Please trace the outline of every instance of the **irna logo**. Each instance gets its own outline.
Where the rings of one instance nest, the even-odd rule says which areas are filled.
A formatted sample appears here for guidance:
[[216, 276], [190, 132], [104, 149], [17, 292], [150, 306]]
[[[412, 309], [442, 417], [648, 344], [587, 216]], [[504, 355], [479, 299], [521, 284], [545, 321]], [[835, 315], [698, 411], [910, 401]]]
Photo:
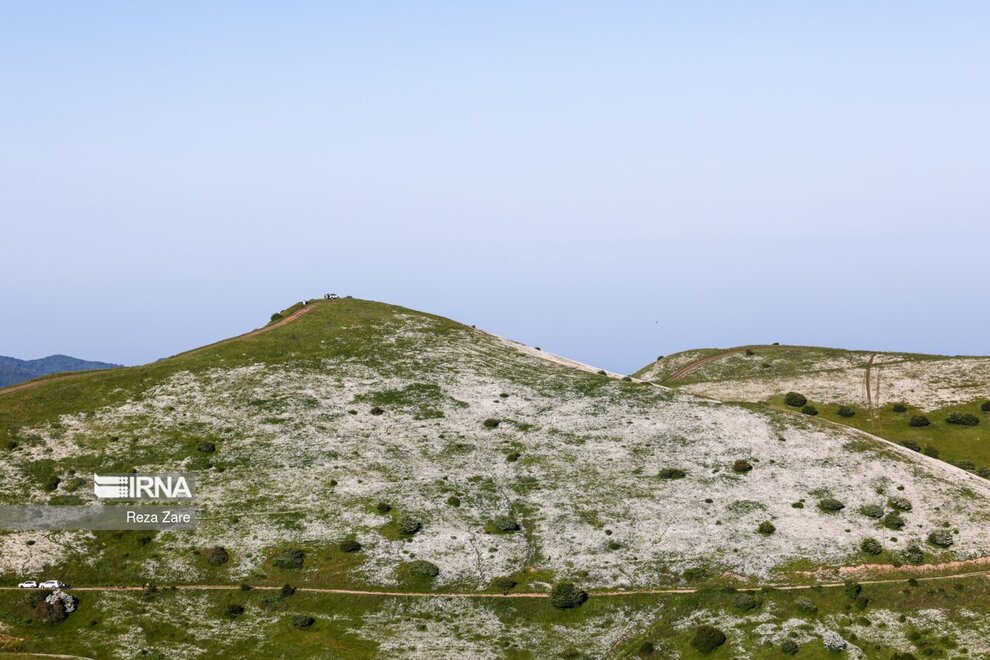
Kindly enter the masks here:
[[98, 499], [142, 499], [165, 500], [193, 499], [193, 476], [184, 474], [146, 474], [102, 475], [94, 474], [94, 493]]

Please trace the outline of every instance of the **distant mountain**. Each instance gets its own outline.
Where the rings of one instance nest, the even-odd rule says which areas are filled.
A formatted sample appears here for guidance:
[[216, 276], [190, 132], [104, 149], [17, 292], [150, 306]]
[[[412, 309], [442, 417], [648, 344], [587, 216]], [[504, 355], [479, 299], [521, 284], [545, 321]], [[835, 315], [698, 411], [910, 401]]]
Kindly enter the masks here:
[[8, 386], [49, 374], [76, 371], [86, 371], [111, 368], [122, 366], [115, 364], [84, 360], [65, 355], [59, 354], [32, 360], [23, 360], [6, 356], [0, 356], [0, 387]]

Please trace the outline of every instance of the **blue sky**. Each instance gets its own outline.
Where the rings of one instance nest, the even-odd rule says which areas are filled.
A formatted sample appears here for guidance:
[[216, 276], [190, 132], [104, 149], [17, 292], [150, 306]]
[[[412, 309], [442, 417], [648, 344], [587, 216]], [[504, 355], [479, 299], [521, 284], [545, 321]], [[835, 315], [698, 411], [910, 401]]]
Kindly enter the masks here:
[[140, 363], [256, 327], [292, 301], [332, 291], [436, 312], [597, 365], [627, 372], [676, 349], [770, 341], [955, 354], [989, 354], [990, 170], [990, 4], [973, 2], [753, 2], [467, 3], [0, 3], [0, 225], [2, 229], [0, 354], [30, 358], [60, 351], [91, 359]]

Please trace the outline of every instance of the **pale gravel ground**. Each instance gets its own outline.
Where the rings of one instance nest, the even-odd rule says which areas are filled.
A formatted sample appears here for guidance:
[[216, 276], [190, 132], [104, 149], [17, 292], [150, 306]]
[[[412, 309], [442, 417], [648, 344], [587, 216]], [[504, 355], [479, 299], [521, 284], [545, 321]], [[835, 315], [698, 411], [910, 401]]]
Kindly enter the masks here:
[[[244, 464], [202, 475], [199, 482], [200, 545], [222, 544], [233, 552], [232, 575], [245, 576], [260, 567], [267, 550], [286, 543], [329, 544], [353, 532], [365, 547], [361, 576], [372, 585], [394, 585], [396, 564], [416, 556], [441, 565], [439, 583], [483, 586], [491, 579], [532, 565], [566, 575], [587, 571], [581, 582], [590, 587], [649, 587], [664, 584], [688, 567], [702, 564], [756, 578], [769, 578], [777, 567], [798, 559], [828, 566], [861, 559], [855, 550], [863, 536], [874, 536], [892, 548], [903, 548], [945, 521], [960, 531], [953, 550], [958, 559], [989, 554], [990, 485], [949, 466], [884, 444], [857, 432], [783, 419], [647, 385], [609, 384], [595, 397], [545, 390], [543, 386], [494, 375], [521, 368], [547, 371], [546, 383], [554, 383], [555, 369], [571, 370], [551, 356], [473, 332], [468, 339], [429, 348], [411, 358], [421, 371], [411, 380], [328, 356], [320, 370], [255, 366], [179, 374], [135, 400], [85, 416], [65, 416], [57, 428], [30, 429], [45, 441], [24, 451], [24, 458], [58, 457], [66, 461], [93, 451], [93, 439], [117, 434], [123, 439], [106, 447], [107, 454], [127, 455], [183, 422], [199, 424], [223, 438], [227, 428], [236, 428], [240, 437], [220, 440], [217, 459]], [[439, 384], [444, 394], [442, 419], [414, 420], [409, 409], [391, 408], [376, 418], [355, 397], [420, 381]], [[860, 505], [886, 500], [875, 492], [878, 486], [914, 501], [908, 529], [893, 535], [855, 512]], [[377, 531], [388, 519], [372, 512], [376, 501], [386, 501], [424, 521], [424, 529], [410, 541], [388, 541]], [[193, 578], [193, 571], [181, 549], [146, 567], [159, 581]], [[512, 510], [529, 532], [495, 536], [483, 532], [485, 521]], [[841, 514], [823, 515], [814, 507], [818, 490], [827, 491], [848, 504]], [[280, 397], [289, 402], [276, 413], [258, 411], [246, 402]], [[686, 469], [689, 478], [670, 482], [654, 476], [665, 465]], [[489, 416], [534, 425], [523, 432], [507, 421], [492, 432], [481, 427]], [[415, 340], [423, 325], [420, 321], [394, 330], [392, 336]], [[755, 469], [744, 477], [728, 469], [736, 458], [752, 459]], [[285, 511], [303, 514], [298, 530], [277, 520]], [[779, 531], [768, 538], [755, 533], [756, 525], [770, 519]], [[877, 445], [876, 452], [846, 449], [852, 439]], [[140, 470], [180, 470], [184, 463], [134, 466]], [[161, 545], [183, 547], [182, 535], [163, 535]], [[444, 504], [451, 491], [464, 502], [457, 510]], [[504, 460], [512, 449], [523, 452], [517, 464]], [[25, 483], [0, 484], [8, 496]], [[789, 506], [802, 497], [809, 501], [805, 510]], [[605, 549], [609, 539], [622, 544], [618, 550]], [[272, 415], [286, 420], [278, 425], [264, 421]], [[225, 522], [233, 513], [242, 518], [238, 525]], [[622, 395], [621, 387], [641, 389]]]

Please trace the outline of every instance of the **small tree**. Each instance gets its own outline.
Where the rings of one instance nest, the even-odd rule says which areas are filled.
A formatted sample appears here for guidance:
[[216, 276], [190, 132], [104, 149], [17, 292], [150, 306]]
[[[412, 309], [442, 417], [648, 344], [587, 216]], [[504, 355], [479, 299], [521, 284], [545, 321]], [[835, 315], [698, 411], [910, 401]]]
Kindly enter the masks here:
[[701, 625], [696, 628], [692, 639], [691, 644], [700, 654], [708, 654], [723, 645], [726, 641], [726, 636], [721, 630], [709, 625]]
[[833, 513], [840, 511], [845, 508], [845, 505], [840, 501], [834, 498], [824, 498], [818, 502], [818, 507], [822, 512]]
[[987, 400], [982, 403], [980, 407], [981, 411], [986, 412], [990, 412], [990, 400]]
[[801, 412], [807, 415], [814, 416], [818, 415], [818, 409], [811, 405], [806, 405], [801, 408]]
[[799, 408], [807, 404], [807, 398], [802, 394], [795, 392], [788, 392], [785, 396], [784, 401], [786, 405]]
[[837, 415], [841, 417], [848, 418], [855, 416], [855, 411], [852, 407], [848, 406], [840, 406], [837, 411]]
[[909, 425], [917, 428], [926, 427], [930, 425], [930, 420], [926, 416], [922, 415], [916, 415], [911, 417], [909, 421]]
[[282, 569], [300, 569], [303, 565], [305, 556], [305, 552], [300, 549], [286, 549], [283, 553], [272, 562], [273, 566]]
[[403, 516], [398, 522], [398, 528], [400, 533], [404, 536], [412, 536], [422, 529], [422, 525], [419, 521], [407, 516]]
[[895, 403], [893, 406], [893, 412], [899, 414], [907, 412], [907, 406], [902, 403]]
[[873, 538], [865, 538], [860, 545], [860, 549], [865, 553], [873, 555], [877, 555], [881, 553], [883, 548], [880, 542]]
[[928, 536], [928, 542], [933, 545], [944, 548], [947, 548], [953, 545], [953, 541], [952, 534], [947, 531], [932, 531]]
[[205, 549], [204, 556], [210, 565], [218, 566], [226, 563], [229, 559], [229, 554], [226, 549], [220, 546], [216, 546]]
[[570, 609], [578, 607], [584, 603], [588, 597], [588, 593], [580, 589], [572, 582], [568, 581], [562, 581], [553, 586], [550, 593], [550, 600], [552, 605], [558, 609]]
[[743, 459], [738, 459], [734, 461], [732, 468], [734, 472], [739, 473], [747, 473], [753, 469], [752, 465], [747, 460]]
[[760, 523], [757, 529], [758, 533], [768, 536], [774, 534], [776, 530], [775, 526], [769, 521], [765, 521]]
[[434, 563], [424, 560], [415, 560], [409, 563], [409, 573], [414, 577], [424, 579], [431, 579], [437, 577], [440, 571], [439, 567]]
[[686, 472], [682, 469], [670, 467], [664, 467], [658, 472], [658, 477], [662, 479], [671, 480], [684, 478], [686, 476]]

